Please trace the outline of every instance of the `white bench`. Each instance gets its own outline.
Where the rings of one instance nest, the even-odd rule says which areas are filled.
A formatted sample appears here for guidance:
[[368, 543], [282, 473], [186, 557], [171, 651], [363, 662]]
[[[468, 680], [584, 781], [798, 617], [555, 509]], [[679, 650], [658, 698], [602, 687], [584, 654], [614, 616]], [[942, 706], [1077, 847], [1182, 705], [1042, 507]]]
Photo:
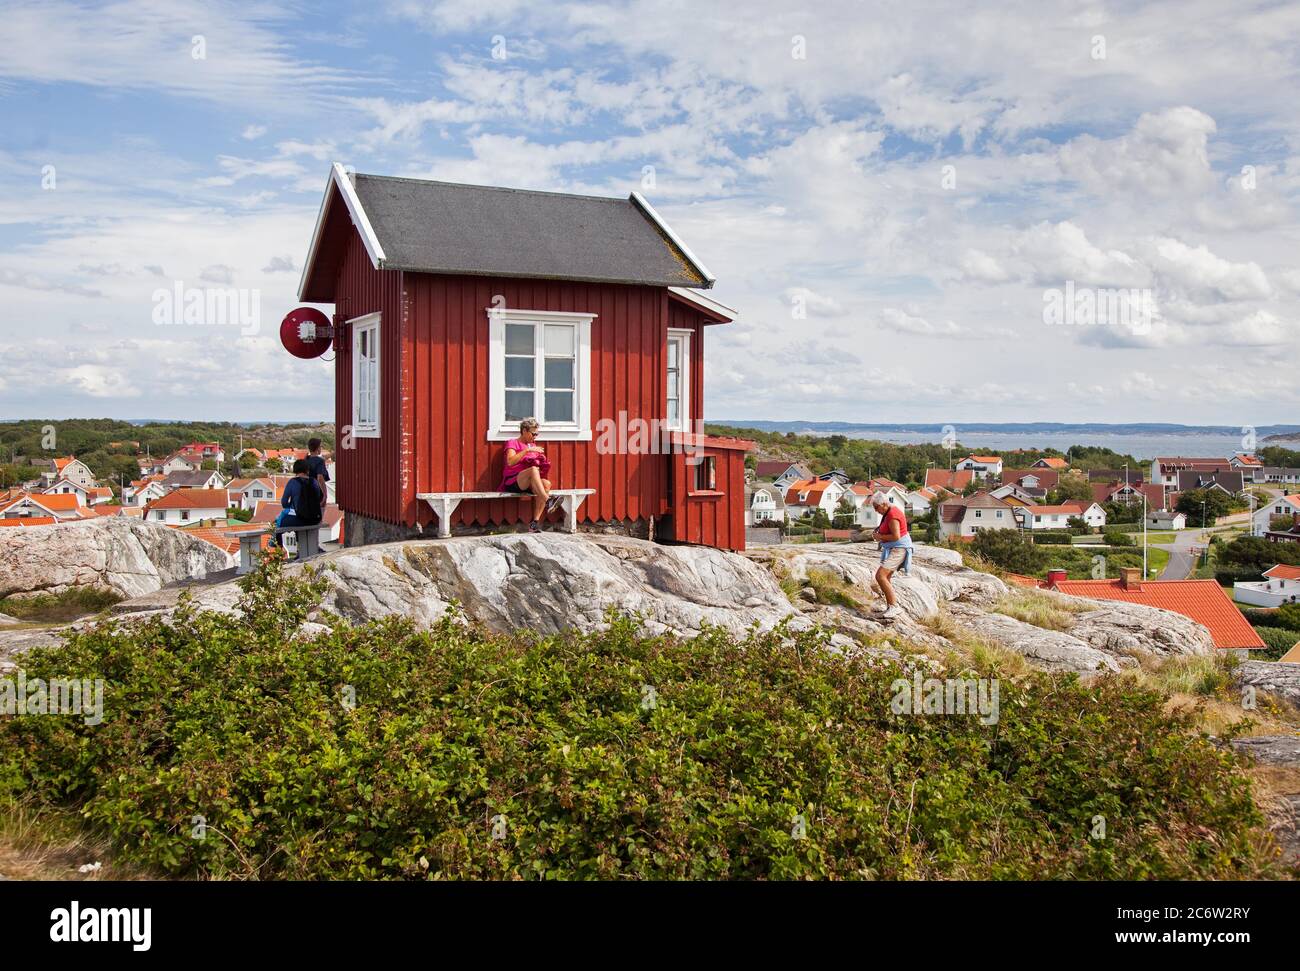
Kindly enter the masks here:
[[319, 555], [319, 532], [322, 525], [316, 524], [262, 529], [227, 533], [228, 537], [238, 538], [240, 545], [239, 561], [235, 571], [238, 576], [251, 572], [255, 567], [256, 557], [261, 551], [261, 542], [264, 537], [270, 535], [276, 536], [291, 532], [296, 534], [296, 560], [301, 561]]
[[[469, 499], [536, 499], [531, 493], [525, 493], [492, 491], [488, 492], [463, 492], [419, 493], [416, 498], [426, 501], [438, 518], [438, 536], [445, 539], [451, 535], [451, 518], [461, 501]], [[577, 512], [586, 497], [595, 493], [595, 489], [551, 489], [550, 496], [560, 497], [565, 519], [565, 532], [575, 533], [577, 529]]]

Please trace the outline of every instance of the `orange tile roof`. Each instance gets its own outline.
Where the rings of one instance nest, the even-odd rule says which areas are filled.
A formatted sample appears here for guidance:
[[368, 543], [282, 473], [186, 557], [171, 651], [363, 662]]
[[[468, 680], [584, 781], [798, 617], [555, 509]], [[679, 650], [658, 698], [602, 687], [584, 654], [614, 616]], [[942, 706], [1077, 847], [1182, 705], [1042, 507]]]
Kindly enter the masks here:
[[229, 504], [229, 496], [225, 489], [214, 490], [206, 489], [178, 489], [148, 504], [147, 509], [226, 509]]
[[69, 464], [74, 461], [74, 457], [53, 458], [53, 462], [56, 472], [61, 472]]
[[1024, 575], [1013, 573], [1004, 573], [1002, 578], [1006, 581], [1019, 586], [1036, 588], [1041, 585], [1041, 581], [1035, 578]]
[[75, 512], [82, 507], [79, 494], [73, 493], [63, 494], [47, 493], [35, 494], [23, 493], [7, 504], [10, 506], [29, 498], [35, 503], [52, 512]]
[[37, 516], [29, 517], [0, 518], [0, 527], [13, 526], [27, 526], [48, 525], [55, 524], [56, 520], [52, 517], [42, 517]]
[[1272, 567], [1268, 570], [1264, 571], [1263, 575], [1271, 578], [1285, 580], [1300, 580], [1300, 566], [1283, 565], [1279, 564]]
[[[825, 480], [813, 479], [811, 480], [801, 480], [791, 485], [787, 491], [785, 500], [787, 505], [819, 505], [823, 492], [832, 485], [833, 480]], [[801, 502], [798, 495], [802, 492], [807, 492], [808, 496], [806, 501]]]
[[1029, 506], [1034, 514], [1061, 514], [1078, 515], [1084, 512], [1092, 503], [1086, 504], [1079, 501], [1074, 501], [1056, 505]]
[[962, 461], [972, 461], [983, 464], [996, 464], [1002, 461], [1001, 456], [975, 455], [970, 455]]
[[238, 552], [240, 544], [238, 538], [224, 535], [230, 531], [222, 527], [195, 527], [183, 528], [170, 523], [170, 528], [177, 529], [206, 541], [230, 554]]
[[1049, 468], [1060, 470], [1067, 468], [1068, 464], [1065, 459], [1057, 457], [1043, 457], [1040, 461], [1048, 465]]
[[1128, 588], [1123, 587], [1120, 580], [1061, 580], [1056, 585], [1056, 589], [1065, 594], [1101, 600], [1113, 600], [1147, 605], [1182, 614], [1208, 628], [1216, 648], [1262, 648], [1266, 646], [1239, 609], [1214, 579], [1192, 580], [1145, 581]]

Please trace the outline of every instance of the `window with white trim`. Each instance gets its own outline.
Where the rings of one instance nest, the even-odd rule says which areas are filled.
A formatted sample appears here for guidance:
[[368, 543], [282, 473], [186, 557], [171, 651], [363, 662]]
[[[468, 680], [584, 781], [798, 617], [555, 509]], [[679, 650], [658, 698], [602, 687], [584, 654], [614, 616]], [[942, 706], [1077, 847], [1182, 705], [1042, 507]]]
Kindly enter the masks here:
[[553, 440], [588, 440], [592, 437], [590, 407], [590, 328], [593, 314], [488, 308], [490, 360], [488, 440], [501, 441], [516, 437], [520, 420], [532, 416], [538, 420], [540, 437]]
[[349, 321], [352, 352], [352, 432], [355, 437], [379, 437], [380, 431], [379, 403], [380, 399], [380, 313], [373, 313]]
[[690, 342], [693, 331], [686, 329], [670, 328], [668, 332], [666, 366], [667, 409], [665, 417], [667, 428], [686, 432], [690, 419]]

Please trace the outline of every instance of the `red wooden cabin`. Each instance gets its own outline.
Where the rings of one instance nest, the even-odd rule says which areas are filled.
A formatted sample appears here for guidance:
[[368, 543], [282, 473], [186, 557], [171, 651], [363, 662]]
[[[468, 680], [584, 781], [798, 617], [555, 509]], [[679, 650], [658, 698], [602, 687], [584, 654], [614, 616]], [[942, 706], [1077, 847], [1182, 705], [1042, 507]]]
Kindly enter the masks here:
[[[743, 549], [743, 458], [751, 442], [702, 436], [704, 327], [733, 321], [734, 312], [698, 292], [712, 287], [713, 277], [638, 193], [622, 199], [494, 188], [350, 173], [333, 165], [301, 281], [301, 300], [334, 305], [337, 494], [349, 546], [439, 531], [477, 531], [524, 521], [528, 502], [514, 498], [444, 498], [499, 489], [506, 441], [516, 436], [519, 418], [537, 416], [555, 489], [574, 490], [565, 507], [569, 527]], [[434, 512], [453, 508], [443, 524]]]

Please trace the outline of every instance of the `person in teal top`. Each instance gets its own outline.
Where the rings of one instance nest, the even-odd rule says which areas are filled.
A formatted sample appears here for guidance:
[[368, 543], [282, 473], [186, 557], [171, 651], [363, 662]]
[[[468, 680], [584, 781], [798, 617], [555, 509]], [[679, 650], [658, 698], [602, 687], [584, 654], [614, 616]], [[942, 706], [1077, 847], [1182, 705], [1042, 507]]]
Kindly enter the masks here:
[[901, 614], [892, 585], [892, 575], [900, 568], [909, 575], [913, 547], [905, 515], [901, 509], [890, 503], [885, 493], [876, 491], [870, 500], [872, 506], [882, 519], [872, 535], [881, 543], [881, 564], [874, 577], [885, 596], [887, 606], [882, 615], [885, 619], [894, 619]]

